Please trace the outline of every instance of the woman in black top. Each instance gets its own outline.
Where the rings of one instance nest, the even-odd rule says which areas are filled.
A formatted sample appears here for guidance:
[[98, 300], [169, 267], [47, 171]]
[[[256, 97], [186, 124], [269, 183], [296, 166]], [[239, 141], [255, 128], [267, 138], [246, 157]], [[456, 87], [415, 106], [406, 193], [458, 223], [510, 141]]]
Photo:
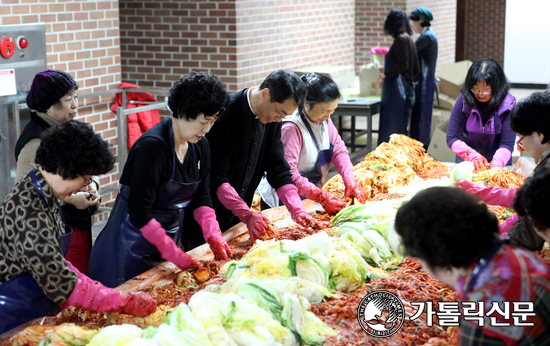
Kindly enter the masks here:
[[414, 32], [421, 34], [415, 42], [420, 66], [420, 72], [416, 79], [415, 92], [415, 102], [412, 110], [411, 119], [411, 137], [418, 140], [423, 143], [426, 150], [429, 146], [431, 134], [431, 128], [433, 105], [433, 100], [435, 89], [435, 72], [438, 53], [438, 43], [436, 35], [430, 27], [433, 19], [433, 15], [431, 11], [424, 7], [417, 7], [409, 16], [411, 26]]
[[415, 95], [413, 85], [414, 77], [419, 71], [419, 66], [415, 44], [411, 37], [412, 32], [408, 18], [405, 12], [399, 9], [393, 9], [388, 15], [384, 24], [384, 32], [393, 37], [393, 42], [388, 53], [385, 57], [384, 68], [384, 72], [380, 76], [378, 84], [382, 83], [382, 90], [378, 139], [378, 144], [389, 141], [389, 136], [395, 133], [408, 135], [407, 128], [412, 107], [414, 103]]
[[208, 142], [205, 136], [229, 102], [229, 96], [223, 83], [215, 76], [202, 73], [193, 73], [178, 80], [171, 90], [168, 102], [172, 115], [143, 134], [132, 147], [120, 180], [121, 188], [108, 222], [92, 249], [89, 272], [90, 276], [108, 286], [114, 287], [168, 259], [182, 269], [197, 267], [199, 263], [180, 249], [189, 250], [207, 241], [217, 258], [226, 259], [231, 254], [231, 250], [222, 236], [212, 205], [209, 188], [210, 180], [210, 151]]

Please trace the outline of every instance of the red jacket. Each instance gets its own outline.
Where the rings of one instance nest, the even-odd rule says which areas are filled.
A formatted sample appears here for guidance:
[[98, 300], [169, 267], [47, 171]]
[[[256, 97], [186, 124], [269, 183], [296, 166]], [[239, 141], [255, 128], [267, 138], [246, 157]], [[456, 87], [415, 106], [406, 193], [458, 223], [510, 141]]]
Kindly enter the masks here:
[[[160, 122], [159, 109], [129, 114], [127, 119], [128, 133], [128, 151], [135, 141], [146, 131], [155, 125]], [[145, 93], [127, 92], [127, 101], [149, 101], [156, 102], [155, 97], [150, 93]], [[122, 106], [122, 93], [116, 94], [110, 109], [116, 113], [117, 107]], [[139, 86], [125, 82], [122, 82], [118, 87], [119, 89], [126, 88], [139, 88]], [[135, 107], [149, 105], [136, 103], [132, 104], [128, 103], [126, 108], [130, 109]]]

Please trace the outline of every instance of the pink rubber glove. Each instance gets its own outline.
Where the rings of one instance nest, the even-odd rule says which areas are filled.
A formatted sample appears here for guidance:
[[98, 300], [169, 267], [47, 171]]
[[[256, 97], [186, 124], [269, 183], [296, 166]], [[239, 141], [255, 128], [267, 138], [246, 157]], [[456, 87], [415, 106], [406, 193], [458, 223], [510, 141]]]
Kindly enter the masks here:
[[354, 198], [358, 199], [360, 203], [364, 204], [366, 201], [362, 188], [358, 184], [355, 178], [353, 170], [353, 166], [349, 157], [349, 155], [338, 155], [333, 159], [333, 163], [342, 177], [342, 179], [346, 188], [345, 196], [349, 198]]
[[490, 164], [490, 168], [497, 167], [502, 167], [506, 166], [512, 155], [511, 151], [509, 150], [504, 148], [500, 148], [498, 149], [497, 149]]
[[330, 214], [335, 214], [339, 211], [345, 207], [346, 203], [338, 199], [338, 197], [332, 193], [326, 192], [311, 183], [306, 179], [297, 179], [294, 181], [297, 188], [298, 193], [303, 196], [309, 199], [321, 204], [326, 212]]
[[460, 140], [456, 140], [451, 146], [451, 150], [458, 156], [464, 160], [467, 161], [473, 162], [476, 171], [484, 168], [487, 163], [488, 163], [485, 157], [470, 147], [464, 142]]
[[317, 224], [316, 220], [309, 215], [307, 213], [298, 194], [298, 190], [296, 186], [292, 184], [286, 184], [281, 187], [277, 190], [277, 194], [279, 198], [284, 204], [287, 208], [291, 214], [292, 219], [297, 223], [303, 227], [315, 226]]
[[470, 182], [464, 180], [460, 180], [454, 184], [463, 190], [468, 192], [474, 195], [486, 203], [486, 204], [503, 206], [509, 208], [513, 208], [513, 204], [517, 191], [518, 190], [512, 189], [503, 189], [499, 187], [493, 186], [487, 187], [480, 184]]
[[147, 224], [140, 229], [144, 238], [156, 247], [159, 251], [162, 257], [163, 258], [175, 264], [179, 268], [183, 270], [200, 267], [202, 265], [192, 257], [177, 247], [173, 240], [167, 235], [165, 231], [157, 220], [151, 219]]
[[253, 212], [250, 208], [239, 196], [235, 189], [228, 183], [225, 183], [220, 186], [216, 192], [218, 198], [222, 204], [236, 216], [238, 217], [240, 221], [246, 224], [249, 231], [250, 238], [253, 242], [267, 231], [270, 220], [258, 213]]
[[116, 289], [108, 288], [84, 275], [69, 262], [67, 262], [70, 269], [76, 272], [78, 276], [78, 280], [76, 285], [67, 301], [62, 304], [63, 309], [69, 306], [79, 306], [92, 311], [101, 312], [117, 312], [142, 317], [148, 316], [156, 310], [157, 305], [151, 296], [143, 292], [127, 294], [122, 293]]
[[499, 230], [500, 236], [501, 238], [505, 238], [508, 234], [508, 230], [513, 226], [514, 226], [515, 222], [519, 220], [519, 218], [518, 214], [515, 214], [507, 219], [499, 225]]
[[226, 260], [233, 253], [223, 236], [216, 218], [215, 210], [207, 206], [203, 206], [194, 210], [193, 213], [195, 219], [202, 229], [204, 238], [208, 243], [217, 260]]

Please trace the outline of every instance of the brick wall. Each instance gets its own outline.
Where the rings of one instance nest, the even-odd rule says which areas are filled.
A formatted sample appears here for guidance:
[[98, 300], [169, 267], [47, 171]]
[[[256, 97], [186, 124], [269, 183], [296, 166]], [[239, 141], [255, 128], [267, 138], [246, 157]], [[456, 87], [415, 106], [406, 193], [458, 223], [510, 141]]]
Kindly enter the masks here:
[[[47, 68], [64, 70], [72, 75], [79, 85], [79, 95], [116, 88], [121, 79], [118, 0], [88, 1], [23, 0], [2, 0], [0, 7], [0, 25], [45, 23], [47, 48]], [[113, 96], [79, 99], [79, 120], [91, 123], [104, 139], [115, 145], [117, 144], [116, 122], [115, 115], [107, 108]], [[101, 177], [101, 185], [106, 188], [115, 186], [118, 181], [118, 166], [114, 171]], [[110, 194], [103, 197], [104, 202], [113, 198]]]
[[504, 50], [505, 26], [506, 0], [488, 0], [484, 1], [466, 0], [465, 37], [465, 58], [474, 61], [483, 58], [492, 58], [496, 60], [504, 67]]
[[[434, 13], [434, 20], [432, 23], [432, 28], [438, 37], [439, 53], [437, 67], [454, 62], [455, 58], [456, 12], [456, 0], [409, 0], [389, 1], [381, 0], [377, 1], [369, 0], [356, 0], [356, 16], [355, 61], [357, 69], [364, 64], [371, 62], [370, 48], [377, 46], [387, 47], [391, 46], [391, 37], [384, 34], [383, 29], [384, 20], [391, 9], [396, 8], [400, 8], [409, 13], [417, 7], [422, 6], [429, 8]], [[413, 39], [418, 37], [414, 34]]]
[[122, 75], [123, 80], [143, 86], [168, 87], [183, 74], [193, 70], [205, 71], [219, 75], [231, 91], [258, 84], [272, 71], [279, 68], [294, 69], [305, 66], [330, 64], [339, 65], [352, 65], [354, 50], [354, 1], [324, 0], [314, 2], [304, 1], [187, 1], [120, 0]]

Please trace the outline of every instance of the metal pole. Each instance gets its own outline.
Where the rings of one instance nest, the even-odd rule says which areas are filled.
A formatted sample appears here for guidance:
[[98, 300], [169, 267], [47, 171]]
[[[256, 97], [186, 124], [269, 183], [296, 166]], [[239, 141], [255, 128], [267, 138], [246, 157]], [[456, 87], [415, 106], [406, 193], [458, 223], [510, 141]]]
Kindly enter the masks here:
[[119, 167], [119, 173], [121, 177], [125, 163], [127, 159], [128, 151], [127, 142], [128, 144], [127, 133], [127, 124], [126, 115], [123, 114], [123, 107], [117, 107], [117, 119], [118, 145]]

